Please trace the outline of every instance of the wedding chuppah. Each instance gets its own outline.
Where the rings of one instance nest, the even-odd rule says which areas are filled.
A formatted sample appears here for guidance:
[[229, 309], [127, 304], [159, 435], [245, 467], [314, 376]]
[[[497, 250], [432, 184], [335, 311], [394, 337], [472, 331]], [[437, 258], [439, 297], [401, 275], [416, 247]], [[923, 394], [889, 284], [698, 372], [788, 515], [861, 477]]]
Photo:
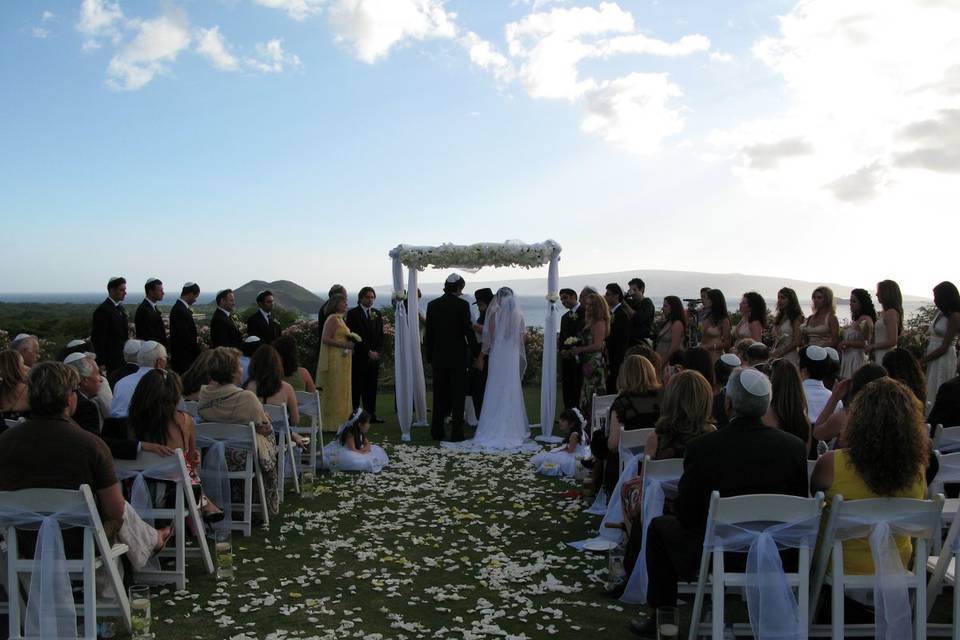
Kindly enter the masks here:
[[[512, 291], [505, 287], [500, 289], [487, 312], [483, 340], [473, 345], [468, 303], [458, 297], [464, 280], [452, 274], [445, 286], [445, 302], [437, 301], [442, 317], [428, 322], [430, 349], [436, 350], [435, 338], [441, 334], [447, 341], [459, 331], [463, 337], [457, 344], [456, 362], [442, 355], [439, 364], [433, 361], [434, 370], [447, 375], [455, 368], [452, 379], [443, 379], [439, 408], [445, 412], [451, 412], [454, 424], [451, 440], [460, 440], [467, 367], [483, 353], [490, 357], [484, 404], [475, 440], [459, 446], [473, 450], [510, 451], [537, 447], [529, 439], [529, 429], [540, 427], [539, 441], [552, 442], [561, 440], [552, 435], [556, 398], [557, 347], [554, 340], [544, 340], [541, 378], [540, 423], [528, 426], [520, 381], [525, 364], [523, 338], [526, 328]], [[393, 300], [396, 312], [395, 371], [397, 412], [403, 441], [411, 441], [411, 426], [427, 424], [426, 393], [419, 314], [409, 310], [408, 295], [418, 295], [418, 272], [428, 268], [449, 269], [472, 273], [485, 266], [533, 268], [548, 266], [544, 335], [556, 335], [560, 245], [551, 239], [541, 243], [527, 244], [517, 241], [463, 245], [418, 246], [400, 245], [389, 253], [393, 263]], [[404, 290], [404, 266], [409, 272]], [[461, 379], [460, 353], [464, 353]]]

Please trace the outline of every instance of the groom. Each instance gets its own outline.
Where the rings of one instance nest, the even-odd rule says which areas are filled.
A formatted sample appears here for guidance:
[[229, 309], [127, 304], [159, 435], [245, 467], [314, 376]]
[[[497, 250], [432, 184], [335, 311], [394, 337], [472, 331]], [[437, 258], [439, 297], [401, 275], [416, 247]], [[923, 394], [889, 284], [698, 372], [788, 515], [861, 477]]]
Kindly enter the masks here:
[[431, 434], [434, 440], [445, 439], [444, 422], [447, 415], [452, 415], [451, 441], [462, 441], [464, 437], [463, 430], [464, 410], [467, 382], [467, 370], [472, 359], [480, 353], [471, 320], [469, 304], [461, 296], [465, 283], [462, 277], [454, 273], [445, 280], [443, 296], [430, 302], [427, 307], [424, 340], [424, 349], [427, 361], [433, 367], [433, 407], [431, 427]]

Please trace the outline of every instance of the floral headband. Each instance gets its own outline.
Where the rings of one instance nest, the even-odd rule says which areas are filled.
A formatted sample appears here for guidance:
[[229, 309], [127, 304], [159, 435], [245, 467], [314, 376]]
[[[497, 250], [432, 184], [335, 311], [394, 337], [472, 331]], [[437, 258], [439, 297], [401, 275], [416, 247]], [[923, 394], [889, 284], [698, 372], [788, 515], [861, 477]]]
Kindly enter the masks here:
[[363, 409], [359, 407], [357, 409], [349, 419], [340, 426], [335, 436], [340, 436], [344, 430], [357, 424], [362, 413]]
[[579, 408], [575, 407], [571, 409], [577, 417], [579, 421], [578, 428], [582, 428], [585, 425], [586, 421], [584, 417]]

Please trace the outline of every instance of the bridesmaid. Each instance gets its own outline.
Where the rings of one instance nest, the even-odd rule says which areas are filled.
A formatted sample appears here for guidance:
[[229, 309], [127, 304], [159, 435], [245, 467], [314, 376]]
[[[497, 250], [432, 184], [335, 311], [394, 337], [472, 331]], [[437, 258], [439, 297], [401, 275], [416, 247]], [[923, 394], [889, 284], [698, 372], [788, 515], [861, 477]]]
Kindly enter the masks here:
[[842, 380], [852, 378], [854, 373], [868, 361], [864, 349], [871, 340], [877, 315], [870, 294], [864, 289], [858, 289], [851, 290], [850, 305], [851, 321], [844, 331], [842, 340], [839, 346], [842, 353], [842, 360], [839, 376]]
[[903, 332], [903, 319], [902, 296], [899, 285], [894, 280], [884, 280], [877, 284], [876, 297], [883, 310], [879, 315], [875, 325], [873, 342], [866, 347], [866, 351], [873, 354], [873, 359], [877, 364], [882, 363], [884, 355], [897, 347], [899, 335]]
[[707, 292], [704, 302], [704, 317], [700, 324], [701, 341], [699, 346], [710, 353], [711, 360], [715, 363], [719, 358], [731, 345], [731, 323], [723, 293], [717, 289], [712, 289]]
[[735, 340], [749, 338], [756, 342], [762, 342], [762, 335], [766, 325], [767, 317], [766, 302], [760, 294], [755, 292], [746, 292], [740, 301], [739, 310], [742, 317], [735, 330]]
[[776, 313], [773, 330], [775, 341], [775, 347], [771, 355], [771, 359], [785, 358], [799, 366], [799, 350], [802, 345], [802, 337], [801, 326], [804, 320], [803, 314], [795, 291], [790, 288], [783, 288], [778, 291]]
[[583, 299], [585, 318], [585, 324], [581, 337], [582, 344], [572, 348], [570, 352], [580, 357], [583, 376], [583, 383], [581, 389], [580, 405], [583, 409], [583, 414], [592, 426], [592, 402], [594, 394], [606, 395], [606, 361], [604, 355], [604, 344], [610, 332], [610, 313], [605, 299], [595, 292], [590, 292]]
[[839, 332], [839, 322], [835, 313], [834, 296], [832, 290], [825, 286], [819, 286], [812, 293], [812, 304], [813, 314], [808, 317], [802, 328], [808, 345], [837, 348]]
[[[672, 355], [682, 350], [687, 328], [686, 322], [687, 316], [686, 311], [680, 299], [676, 296], [666, 296], [663, 301], [662, 312], [665, 322], [658, 335], [656, 349], [662, 363], [667, 363]], [[662, 375], [662, 371], [657, 371], [658, 375]]]
[[955, 285], [947, 280], [934, 287], [934, 303], [939, 311], [929, 327], [927, 352], [921, 360], [921, 365], [926, 365], [927, 398], [932, 402], [936, 397], [939, 386], [956, 375], [957, 361], [956, 340], [960, 327], [960, 293]]
[[349, 330], [344, 321], [347, 305], [346, 296], [338, 293], [331, 296], [330, 308], [331, 312], [326, 318], [324, 324], [317, 373], [317, 386], [321, 388], [321, 411], [326, 427], [339, 427], [349, 419], [352, 413], [351, 379], [353, 342], [348, 339]]

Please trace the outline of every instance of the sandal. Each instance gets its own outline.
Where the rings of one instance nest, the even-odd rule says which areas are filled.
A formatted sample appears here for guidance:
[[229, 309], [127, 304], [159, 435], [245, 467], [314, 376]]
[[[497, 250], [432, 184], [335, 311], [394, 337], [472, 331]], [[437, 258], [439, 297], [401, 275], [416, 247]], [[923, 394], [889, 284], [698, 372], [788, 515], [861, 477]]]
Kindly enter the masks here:
[[168, 526], [157, 529], [157, 541], [154, 546], [153, 555], [160, 553], [165, 547], [173, 535], [173, 529], [171, 526]]

